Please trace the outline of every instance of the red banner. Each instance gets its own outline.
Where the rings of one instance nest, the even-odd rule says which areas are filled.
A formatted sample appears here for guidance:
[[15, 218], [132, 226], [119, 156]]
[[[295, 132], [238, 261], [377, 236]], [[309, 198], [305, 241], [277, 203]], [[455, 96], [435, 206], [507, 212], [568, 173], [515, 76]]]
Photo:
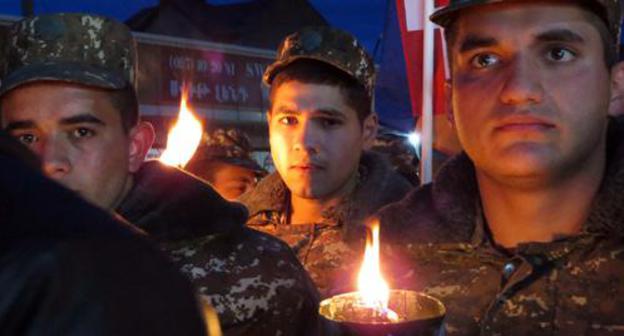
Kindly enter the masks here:
[[[422, 96], [423, 92], [423, 58], [424, 32], [425, 20], [428, 20], [424, 13], [424, 1], [435, 1], [433, 0], [397, 0], [397, 14], [400, 26], [404, 55], [406, 63], [407, 77], [409, 85], [410, 97], [413, 115], [416, 116], [421, 115], [423, 102]], [[443, 38], [440, 29], [435, 29], [435, 58], [434, 75], [435, 79], [434, 96], [434, 114], [438, 114], [445, 113], [446, 109], [444, 95], [445, 67], [443, 44]], [[447, 5], [449, 0], [435, 0], [436, 8]]]

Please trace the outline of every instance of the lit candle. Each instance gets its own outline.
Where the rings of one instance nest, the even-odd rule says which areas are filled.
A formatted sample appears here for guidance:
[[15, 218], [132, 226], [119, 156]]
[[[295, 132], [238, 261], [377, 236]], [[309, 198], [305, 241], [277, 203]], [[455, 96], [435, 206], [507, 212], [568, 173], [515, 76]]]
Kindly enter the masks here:
[[183, 89], [180, 103], [180, 107], [178, 117], [174, 125], [168, 133], [166, 149], [159, 158], [160, 161], [168, 165], [183, 168], [186, 164], [193, 156], [202, 138], [203, 132], [202, 125], [200, 121], [189, 108], [187, 104], [188, 94], [188, 90]]
[[379, 227], [378, 223], [374, 223], [368, 232], [365, 252], [358, 278], [358, 291], [339, 295], [323, 300], [320, 304], [319, 313], [328, 325], [337, 325], [343, 334], [350, 335], [440, 335], [443, 327], [443, 320], [445, 313], [445, 307], [440, 301], [428, 295], [414, 291], [390, 289], [381, 272]]

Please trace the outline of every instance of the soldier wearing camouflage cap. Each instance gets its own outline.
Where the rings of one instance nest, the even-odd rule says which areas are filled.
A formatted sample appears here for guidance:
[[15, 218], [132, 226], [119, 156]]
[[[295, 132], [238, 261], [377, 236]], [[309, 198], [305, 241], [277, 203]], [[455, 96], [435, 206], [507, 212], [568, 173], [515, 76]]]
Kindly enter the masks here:
[[393, 170], [381, 156], [368, 151], [374, 141], [377, 130], [377, 117], [372, 110], [375, 70], [372, 60], [357, 40], [346, 32], [331, 27], [316, 27], [304, 29], [286, 37], [279, 47], [276, 61], [267, 68], [263, 78], [265, 83], [270, 86], [270, 105], [267, 113], [272, 158], [277, 171], [263, 179], [254, 190], [239, 198], [250, 210], [248, 225], [255, 229], [274, 235], [288, 243], [296, 253], [324, 297], [349, 290], [355, 285], [355, 279], [345, 276], [349, 269], [357, 268], [361, 251], [362, 225], [368, 216], [384, 205], [400, 199], [410, 188], [409, 182]]
[[[151, 125], [138, 119], [138, 106], [134, 85], [136, 70], [135, 42], [128, 28], [119, 22], [99, 16], [80, 14], [52, 14], [23, 19], [10, 29], [4, 56], [3, 74], [0, 89], [1, 126], [40, 156], [46, 175], [79, 194], [93, 204], [117, 214], [144, 231], [166, 251], [180, 271], [191, 279], [202, 299], [215, 307], [225, 334], [301, 334], [314, 329], [314, 316], [318, 299], [312, 283], [288, 246], [273, 238], [245, 228], [246, 210], [239, 205], [226, 201], [205, 182], [179, 170], [165, 166], [156, 161], [143, 161], [155, 137]], [[253, 286], [245, 285], [248, 279], [256, 279]]]
[[231, 128], [227, 129], [219, 128], [209, 133], [205, 133], [201, 143], [193, 157], [186, 165], [185, 169], [209, 182], [223, 197], [229, 200], [234, 200], [247, 191], [251, 190], [256, 184], [258, 179], [266, 175], [266, 171], [251, 157], [252, 146], [246, 134], [237, 129]]
[[624, 66], [616, 61], [622, 13], [620, 1], [606, 0], [584, 1], [490, 1], [454, 1], [432, 15], [432, 20], [444, 26], [449, 56], [452, 119], [464, 151], [444, 165], [433, 182], [380, 212], [381, 238], [396, 242], [383, 259], [396, 267], [391, 277], [397, 286], [423, 290], [441, 299], [447, 307], [446, 323], [447, 335], [609, 335], [621, 333], [621, 317], [624, 312], [624, 241], [622, 195], [624, 184], [624, 128], [606, 116], [612, 96], [611, 80], [623, 76]]

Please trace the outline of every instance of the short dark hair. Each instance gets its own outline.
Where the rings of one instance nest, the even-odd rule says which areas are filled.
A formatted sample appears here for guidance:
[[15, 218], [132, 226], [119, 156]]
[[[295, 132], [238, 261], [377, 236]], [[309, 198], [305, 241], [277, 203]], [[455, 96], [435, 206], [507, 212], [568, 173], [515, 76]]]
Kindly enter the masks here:
[[127, 85], [124, 89], [116, 90], [105, 90], [109, 94], [109, 98], [112, 106], [120, 112], [121, 119], [124, 132], [128, 133], [132, 128], [138, 124], [139, 118], [139, 106], [136, 91], [132, 85]]
[[[606, 24], [605, 17], [604, 8], [599, 7], [594, 4], [578, 0], [577, 5], [587, 12], [586, 18], [599, 32], [603, 46], [604, 59], [606, 67], [610, 68], [619, 61], [618, 56], [620, 46], [615, 44], [613, 40], [613, 37]], [[457, 33], [456, 25], [457, 15], [450, 24], [444, 30], [445, 39], [448, 46], [452, 46], [455, 42]], [[449, 64], [452, 64], [452, 53], [448, 51], [447, 56]]]
[[372, 112], [372, 97], [370, 97], [365, 87], [354, 78], [333, 66], [320, 61], [305, 59], [301, 59], [293, 62], [280, 71], [273, 79], [269, 95], [269, 113], [272, 111], [274, 96], [279, 86], [285, 83], [294, 81], [304, 83], [329, 85], [338, 87], [343, 95], [347, 104], [356, 111], [359, 120], [361, 124]]

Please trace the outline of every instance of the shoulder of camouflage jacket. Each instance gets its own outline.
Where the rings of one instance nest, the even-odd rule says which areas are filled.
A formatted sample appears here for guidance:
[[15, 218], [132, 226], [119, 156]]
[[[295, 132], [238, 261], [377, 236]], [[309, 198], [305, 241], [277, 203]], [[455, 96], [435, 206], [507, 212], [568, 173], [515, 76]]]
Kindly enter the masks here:
[[[203, 299], [210, 303], [217, 311], [224, 327], [248, 323], [261, 324], [275, 332], [288, 329], [290, 324], [304, 312], [314, 311], [318, 301], [318, 294], [305, 271], [287, 245], [273, 237], [247, 228], [228, 234], [211, 235], [192, 240], [188, 240], [173, 244], [166, 244], [166, 249], [184, 274], [190, 277]], [[269, 314], [272, 318], [260, 318]]]

